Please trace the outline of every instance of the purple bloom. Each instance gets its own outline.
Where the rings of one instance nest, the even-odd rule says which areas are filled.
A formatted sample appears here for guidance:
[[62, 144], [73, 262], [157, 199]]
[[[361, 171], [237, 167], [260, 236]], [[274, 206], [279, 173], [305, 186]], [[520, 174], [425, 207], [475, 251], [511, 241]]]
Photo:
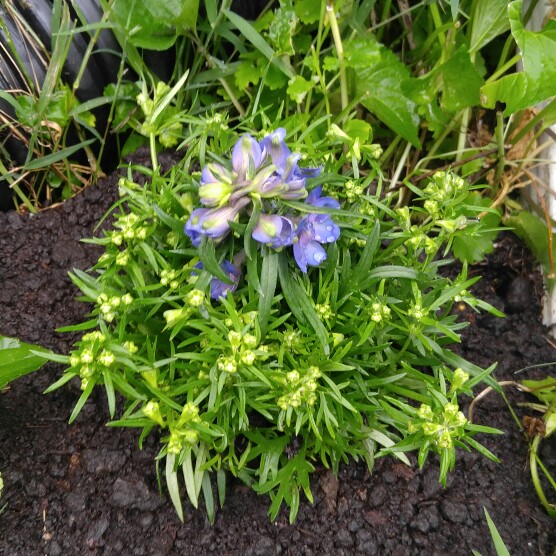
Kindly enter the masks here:
[[225, 261], [221, 264], [221, 268], [232, 282], [231, 284], [226, 283], [216, 278], [212, 278], [210, 285], [210, 297], [213, 299], [218, 299], [221, 297], [226, 297], [228, 291], [232, 293], [237, 289], [241, 274], [240, 270], [235, 267], [230, 261]]
[[241, 182], [250, 177], [254, 170], [259, 168], [264, 160], [262, 150], [258, 142], [251, 135], [247, 134], [239, 139], [235, 144], [232, 151], [232, 167], [237, 176]]
[[307, 272], [307, 266], [317, 266], [326, 259], [326, 253], [321, 244], [335, 242], [338, 238], [340, 234], [340, 230], [329, 215], [325, 214], [309, 214], [303, 218], [298, 227], [297, 232], [298, 241], [294, 245], [293, 249], [295, 259], [299, 267], [303, 272]]
[[292, 222], [289, 218], [277, 215], [261, 214], [259, 220], [252, 233], [252, 237], [257, 241], [268, 245], [275, 249], [278, 249], [293, 244], [293, 233], [294, 227]]
[[302, 155], [292, 153], [285, 143], [286, 130], [283, 128], [279, 128], [265, 137], [260, 144], [264, 158], [270, 156], [273, 165], [277, 167], [276, 173], [280, 176], [286, 187], [286, 191], [279, 194], [281, 198], [290, 200], [297, 199], [301, 199], [306, 196], [305, 183], [305, 179], [309, 177], [314, 177], [320, 174], [322, 168], [300, 168], [297, 164]]
[[[307, 272], [307, 266], [317, 266], [326, 259], [326, 253], [321, 244], [336, 242], [340, 234], [340, 229], [334, 222], [329, 214], [324, 214], [311, 213], [303, 217], [296, 231], [298, 240], [293, 247], [295, 259], [299, 267], [303, 272]], [[305, 202], [316, 207], [327, 207], [337, 209], [340, 207], [338, 200], [329, 197], [322, 197], [322, 187], [320, 186], [311, 191]]]
[[[241, 274], [240, 270], [234, 266], [232, 262], [226, 260], [221, 263], [221, 267], [232, 283], [227, 283], [217, 278], [213, 277], [210, 284], [210, 297], [213, 299], [218, 299], [221, 297], [226, 297], [228, 291], [232, 293], [237, 289]], [[203, 270], [204, 266], [202, 262], [195, 264], [195, 268], [192, 272], [192, 274], [197, 274], [196, 269]]]
[[227, 202], [234, 189], [230, 172], [219, 164], [207, 164], [202, 171], [202, 176], [200, 181], [199, 194], [201, 203], [208, 207], [220, 206]]
[[335, 199], [331, 197], [322, 197], [322, 186], [318, 186], [312, 190], [305, 200], [305, 203], [309, 204], [316, 207], [327, 207], [337, 209], [341, 208], [339, 202]]
[[262, 139], [259, 146], [262, 148], [263, 158], [270, 156], [273, 164], [282, 169], [286, 167], [286, 161], [291, 154], [290, 150], [285, 143], [286, 130], [283, 128], [279, 128]]
[[236, 219], [240, 211], [249, 201], [249, 199], [239, 199], [235, 205], [225, 206], [218, 208], [198, 208], [193, 211], [184, 228], [185, 233], [189, 236], [194, 246], [198, 248], [202, 236], [205, 235], [214, 240], [222, 239], [229, 232], [230, 228], [229, 222]]

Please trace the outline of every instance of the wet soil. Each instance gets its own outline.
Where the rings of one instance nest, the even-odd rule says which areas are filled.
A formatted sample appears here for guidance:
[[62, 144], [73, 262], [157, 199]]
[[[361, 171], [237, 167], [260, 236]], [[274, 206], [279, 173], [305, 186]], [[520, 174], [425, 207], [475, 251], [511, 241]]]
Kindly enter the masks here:
[[[211, 527], [202, 511], [186, 506], [182, 525], [165, 493], [159, 494], [154, 459], [159, 447], [155, 438], [147, 439], [142, 450], [137, 449], [138, 431], [107, 428], [108, 414], [102, 392], [94, 394], [73, 426], [66, 423], [80, 392], [73, 384], [46, 396], [41, 392], [60, 375], [61, 367], [50, 363], [42, 371], [16, 381], [0, 398], [0, 468], [5, 484], [0, 504], [0, 554], [8, 556], [61, 555], [273, 555], [416, 555], [470, 555], [473, 548], [485, 555], [495, 554], [482, 509], [488, 509], [512, 555], [551, 555], [556, 552], [556, 525], [541, 508], [530, 481], [527, 442], [499, 394], [489, 394], [476, 405], [475, 421], [505, 430], [504, 436], [480, 438], [502, 461], [496, 464], [478, 454], [462, 452], [445, 489], [437, 482], [438, 466], [432, 459], [422, 471], [387, 458], [378, 461], [372, 476], [362, 462], [343, 465], [337, 479], [321, 468], [313, 475], [314, 505], [302, 501], [296, 524], [289, 525], [285, 511], [273, 523], [267, 518], [268, 498], [258, 496], [238, 482], [229, 481], [226, 503]], [[35, 216], [0, 212], [0, 333], [67, 353], [75, 335], [57, 333], [55, 328], [84, 321], [88, 306], [76, 300], [77, 291], [66, 275], [71, 268], [87, 269], [99, 255], [97, 247], [79, 241], [92, 235], [104, 212], [116, 199], [117, 175], [113, 175], [62, 205]], [[477, 294], [508, 314], [504, 320], [458, 307], [462, 318], [470, 322], [456, 351], [482, 367], [497, 362], [496, 379], [509, 380], [556, 373], [556, 365], [514, 374], [525, 366], [556, 361], [556, 351], [547, 340], [547, 331], [540, 322], [541, 280], [531, 256], [512, 235], [503, 235], [489, 259], [471, 271], [484, 277], [475, 288]], [[531, 412], [515, 404], [530, 400], [508, 388], [509, 399], [520, 418]], [[544, 461], [556, 461], [556, 438], [545, 441]]]

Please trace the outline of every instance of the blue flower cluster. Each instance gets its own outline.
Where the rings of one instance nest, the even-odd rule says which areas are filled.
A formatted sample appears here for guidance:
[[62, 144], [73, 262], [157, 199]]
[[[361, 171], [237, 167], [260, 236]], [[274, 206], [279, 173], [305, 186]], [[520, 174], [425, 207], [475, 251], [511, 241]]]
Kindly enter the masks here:
[[[326, 253], [322, 245], [336, 241], [340, 234], [340, 229], [328, 214], [305, 212], [296, 216], [286, 211], [279, 201], [302, 200], [313, 207], [339, 209], [338, 201], [330, 197], [322, 197], [322, 187], [317, 187], [308, 194], [306, 187], [306, 179], [320, 174], [321, 168], [301, 168], [297, 165], [301, 155], [292, 153], [285, 142], [286, 129], [280, 128], [258, 142], [248, 134], [241, 137], [235, 144], [232, 151], [231, 169], [217, 163], [207, 164], [202, 170], [199, 192], [200, 200], [203, 207], [193, 210], [185, 226], [185, 232], [197, 248], [203, 235], [217, 242], [224, 239], [231, 231], [230, 222], [237, 222], [241, 214], [251, 212], [253, 203], [260, 204], [261, 213], [252, 233], [254, 239], [276, 250], [292, 245], [295, 259], [300, 269], [307, 273], [307, 266], [317, 266], [326, 259]], [[239, 280], [238, 269], [232, 275]], [[224, 291], [232, 290], [228, 284]], [[215, 286], [215, 293], [220, 292], [219, 288]]]

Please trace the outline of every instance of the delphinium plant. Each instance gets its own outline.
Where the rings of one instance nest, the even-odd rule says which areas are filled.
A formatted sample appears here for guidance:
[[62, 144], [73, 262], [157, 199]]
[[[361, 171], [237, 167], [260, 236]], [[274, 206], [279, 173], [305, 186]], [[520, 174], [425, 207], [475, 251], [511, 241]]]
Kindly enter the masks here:
[[[270, 516], [274, 519], [283, 503], [289, 506], [292, 521], [298, 511], [301, 489], [311, 501], [310, 473], [319, 465], [336, 471], [349, 458], [366, 460], [371, 470], [376, 457], [392, 454], [409, 464], [406, 452], [415, 451], [422, 466], [431, 452], [439, 454], [441, 482], [453, 466], [457, 447], [474, 448], [495, 459], [474, 437], [476, 433], [497, 431], [467, 422], [457, 400], [487, 378], [492, 368], [483, 371], [450, 351], [463, 326], [451, 311], [452, 304], [463, 300], [476, 309], [494, 310], [468, 293], [476, 278], [467, 278], [466, 265], [454, 279], [440, 274], [452, 243], [464, 236], [479, 236], [487, 227], [471, 214], [484, 210], [470, 202], [469, 184], [451, 172], [435, 173], [410, 206], [396, 207], [400, 192], [385, 192], [379, 165], [370, 156], [367, 176], [355, 178], [345, 167], [342, 146], [334, 147], [328, 135], [309, 145], [288, 138], [285, 128], [238, 134], [212, 118], [194, 127], [213, 131], [190, 141], [188, 155], [165, 178], [152, 171], [146, 187], [133, 182], [132, 174], [120, 180], [121, 201], [113, 208], [114, 228], [92, 241], [106, 249], [91, 272], [74, 271], [73, 279], [94, 307], [89, 321], [70, 329], [86, 331], [69, 356], [51, 356], [68, 367], [53, 389], [75, 378], [83, 391], [70, 420], [74, 420], [96, 386], [104, 386], [113, 425], [141, 428], [141, 439], [156, 430], [162, 444], [158, 458], [165, 470], [168, 491], [181, 517], [180, 475], [189, 498], [196, 507], [202, 492], [209, 517], [214, 518], [213, 480], [222, 504], [227, 472], [271, 497]], [[193, 173], [202, 143], [208, 161]]]

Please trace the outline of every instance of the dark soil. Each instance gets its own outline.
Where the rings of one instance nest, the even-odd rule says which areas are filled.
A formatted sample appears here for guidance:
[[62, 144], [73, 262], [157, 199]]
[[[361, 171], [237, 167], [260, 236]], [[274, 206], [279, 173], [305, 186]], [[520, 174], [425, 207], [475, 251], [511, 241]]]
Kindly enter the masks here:
[[[185, 507], [185, 523], [181, 524], [167, 496], [158, 492], [154, 457], [158, 450], [157, 440], [148, 438], [143, 451], [137, 448], [138, 431], [107, 428], [108, 415], [102, 391], [94, 394], [73, 426], [66, 423], [80, 392], [74, 385], [43, 396], [42, 391], [60, 375], [61, 367], [51, 364], [42, 371], [16, 381], [0, 398], [0, 471], [6, 484], [0, 503], [0, 554], [12, 556], [56, 555], [272, 555], [343, 555], [359, 554], [382, 555], [447, 554], [470, 555], [473, 548], [485, 555], [494, 553], [482, 507], [486, 507], [513, 555], [552, 555], [556, 545], [556, 528], [541, 506], [532, 487], [527, 464], [528, 444], [500, 396], [492, 393], [478, 402], [474, 421], [503, 429], [505, 436], [480, 438], [501, 460], [499, 465], [476, 453], [460, 453], [456, 469], [450, 476], [446, 490], [439, 484], [437, 463], [432, 459], [422, 471], [387, 458], [378, 461], [371, 476], [363, 463], [344, 464], [337, 479], [322, 468], [313, 477], [314, 505], [302, 502], [296, 523], [289, 526], [285, 510], [274, 523], [267, 518], [268, 498], [258, 496], [239, 483], [230, 481], [225, 505], [211, 527], [202, 510]], [[67, 353], [75, 335], [55, 333], [55, 328], [83, 321], [88, 307], [75, 299], [77, 291], [66, 275], [73, 268], [87, 269], [100, 253], [96, 247], [78, 241], [93, 234], [97, 223], [116, 197], [116, 174], [62, 205], [34, 216], [0, 212], [0, 333]], [[458, 352], [483, 367], [498, 360], [497, 379], [516, 379], [556, 372], [553, 367], [513, 374], [525, 366], [556, 360], [556, 352], [547, 341], [547, 330], [540, 324], [540, 280], [531, 257], [512, 235], [503, 236], [486, 263], [471, 270], [483, 276], [475, 290], [478, 295], [509, 314], [503, 320], [461, 308], [461, 317], [471, 321]], [[523, 394], [508, 390], [509, 398], [521, 418], [527, 413], [515, 403], [527, 401]], [[555, 438], [545, 441], [544, 460], [556, 461]]]

